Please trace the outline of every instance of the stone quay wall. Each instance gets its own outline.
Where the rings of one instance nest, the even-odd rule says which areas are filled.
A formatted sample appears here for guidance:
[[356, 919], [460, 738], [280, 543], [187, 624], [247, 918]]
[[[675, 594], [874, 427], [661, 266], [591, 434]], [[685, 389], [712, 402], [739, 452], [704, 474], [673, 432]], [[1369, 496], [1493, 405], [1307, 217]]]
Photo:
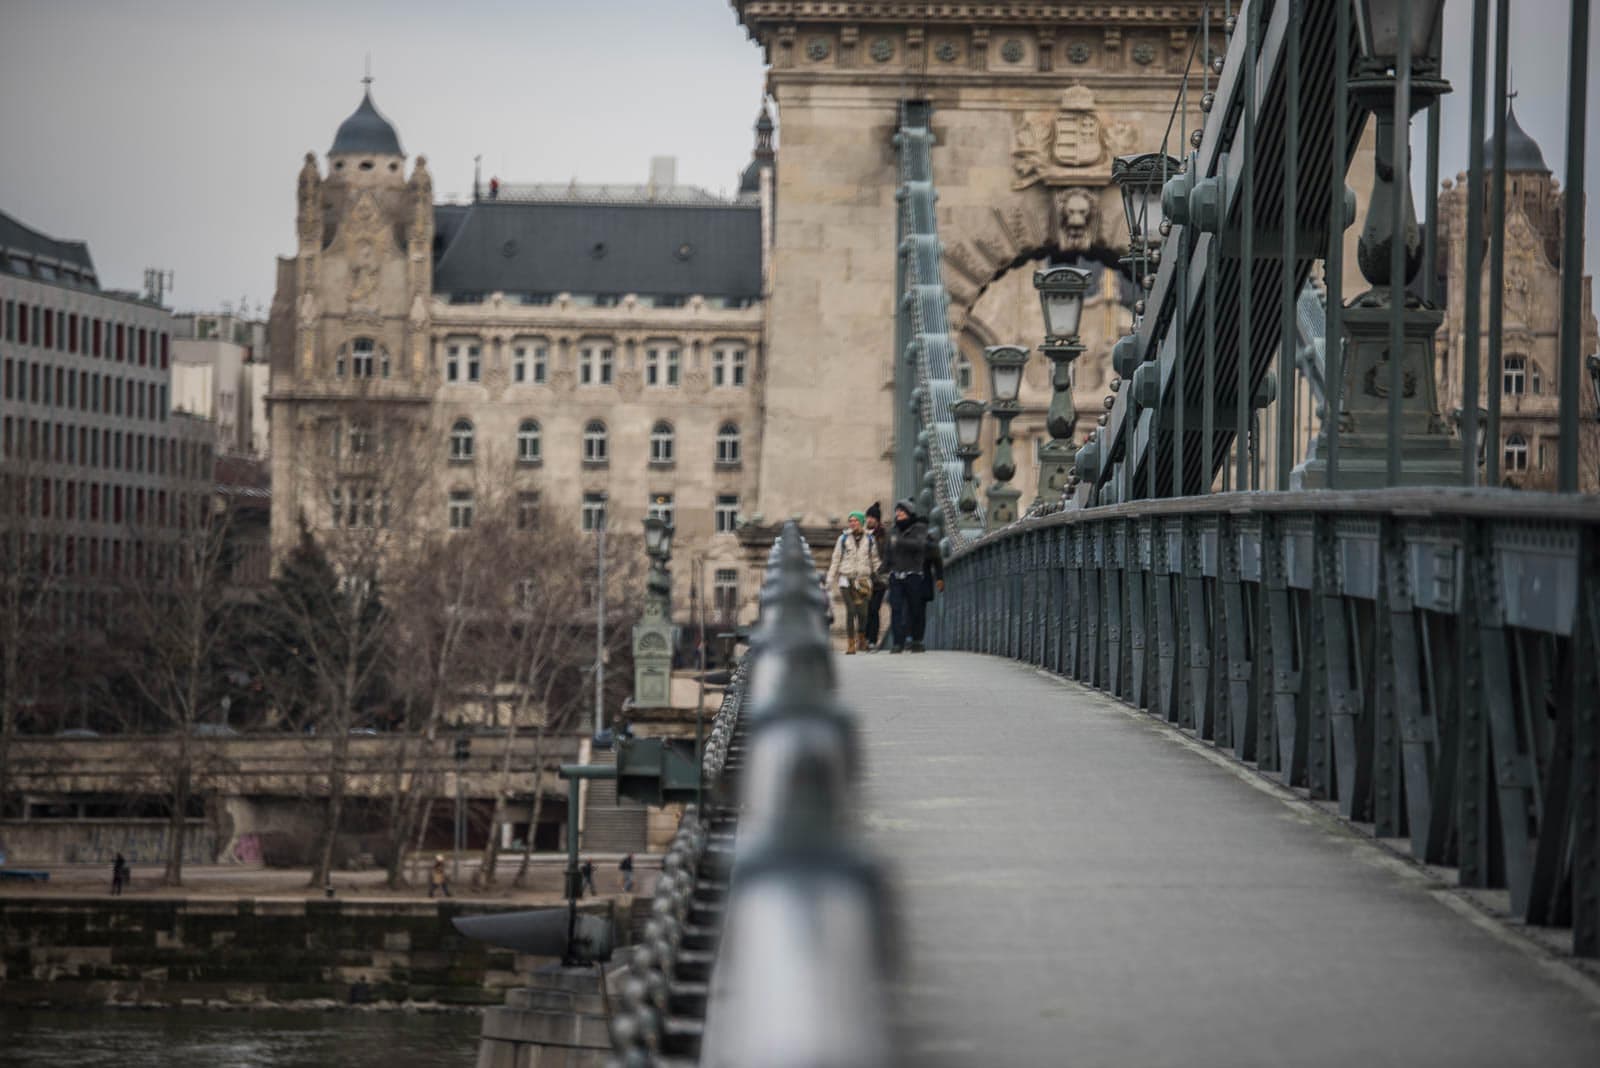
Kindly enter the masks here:
[[[0, 898], [0, 1004], [177, 1004], [248, 1005], [303, 1003], [426, 1003], [459, 1007], [502, 1004], [509, 989], [523, 985], [529, 972], [547, 961], [465, 939], [448, 922], [457, 915], [518, 911], [518, 907], [475, 903], [281, 899], [97, 898]], [[599, 902], [585, 910], [605, 912], [610, 903]]]

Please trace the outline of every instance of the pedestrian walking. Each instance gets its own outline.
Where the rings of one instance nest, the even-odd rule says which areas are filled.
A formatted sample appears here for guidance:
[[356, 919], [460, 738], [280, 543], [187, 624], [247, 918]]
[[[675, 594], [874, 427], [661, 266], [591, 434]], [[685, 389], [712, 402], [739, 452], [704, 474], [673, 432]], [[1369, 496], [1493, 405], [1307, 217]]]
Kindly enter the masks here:
[[587, 859], [582, 862], [580, 869], [583, 887], [589, 894], [598, 895], [598, 891], [594, 881], [594, 865], [592, 861]]
[[885, 552], [889, 574], [889, 597], [891, 608], [891, 653], [924, 651], [927, 603], [932, 600], [936, 590], [943, 591], [943, 564], [938, 547], [930, 538], [927, 522], [916, 513], [914, 502], [904, 499], [895, 504], [894, 521]]
[[119, 851], [115, 856], [113, 864], [111, 892], [113, 896], [120, 896], [128, 883], [130, 878], [130, 871], [124, 856]]
[[430, 874], [429, 897], [433, 898], [437, 893], [447, 898], [452, 897], [449, 886], [449, 879], [444, 856], [441, 854], [436, 856], [435, 862]]
[[875, 652], [882, 647], [881, 623], [882, 607], [887, 594], [888, 582], [885, 553], [887, 539], [882, 519], [880, 502], [875, 501], [867, 508], [865, 524], [869, 534], [874, 538], [879, 549], [880, 566], [873, 576], [872, 592], [867, 608], [863, 644], [863, 652]]
[[865, 514], [859, 511], [849, 513], [847, 528], [835, 544], [825, 584], [830, 593], [837, 589], [845, 610], [847, 642], [846, 655], [852, 655], [865, 646], [864, 641], [867, 607], [871, 599], [873, 575], [878, 571], [880, 560], [876, 541], [865, 529]]
[[634, 868], [633, 853], [628, 853], [619, 863], [618, 868], [621, 875], [623, 892], [632, 893], [634, 889]]

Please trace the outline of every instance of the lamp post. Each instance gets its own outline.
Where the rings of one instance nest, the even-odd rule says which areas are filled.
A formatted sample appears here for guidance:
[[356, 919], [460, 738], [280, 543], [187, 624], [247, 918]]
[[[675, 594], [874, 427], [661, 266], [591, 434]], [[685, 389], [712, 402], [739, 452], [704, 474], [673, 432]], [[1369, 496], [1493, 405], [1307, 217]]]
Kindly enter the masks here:
[[[1323, 421], [1340, 420], [1339, 488], [1367, 488], [1393, 484], [1448, 484], [1461, 480], [1459, 451], [1439, 414], [1436, 396], [1434, 339], [1443, 314], [1425, 301], [1407, 294], [1407, 286], [1422, 267], [1423, 245], [1410, 190], [1409, 155], [1401, 147], [1413, 116], [1451, 88], [1440, 75], [1439, 52], [1443, 0], [1360, 0], [1355, 7], [1361, 55], [1355, 75], [1348, 81], [1352, 97], [1375, 114], [1376, 129], [1375, 179], [1356, 259], [1371, 288], [1354, 299], [1342, 314], [1346, 338], [1340, 412], [1329, 412]], [[1326, 460], [1317, 441], [1291, 481], [1294, 489], [1326, 486]], [[1403, 114], [1397, 107], [1397, 95], [1404, 95]]]
[[1082, 306], [1093, 276], [1090, 270], [1068, 266], [1055, 266], [1036, 272], [1033, 281], [1039, 296], [1047, 337], [1040, 349], [1052, 363], [1052, 396], [1046, 420], [1050, 440], [1041, 446], [1038, 489], [1035, 511], [1059, 502], [1072, 472], [1074, 452], [1071, 442], [1076, 416], [1072, 393], [1074, 362], [1084, 350], [1079, 338]]
[[963, 528], [982, 527], [981, 517], [977, 516], [976, 480], [974, 476], [974, 463], [981, 453], [980, 441], [982, 422], [985, 409], [983, 403], [968, 397], [953, 404], [951, 409], [957, 436], [957, 455], [963, 465], [963, 486], [958, 506], [963, 518]]
[[992, 346], [985, 349], [985, 358], [990, 370], [992, 399], [988, 410], [998, 421], [998, 431], [991, 470], [994, 480], [988, 491], [988, 518], [990, 527], [1000, 527], [1015, 522], [1020, 491], [1008, 485], [1015, 472], [1010, 426], [1012, 421], [1020, 412], [1019, 396], [1023, 371], [1028, 355], [1026, 350], [1018, 346]]
[[651, 564], [646, 583], [646, 597], [639, 622], [633, 627], [633, 652], [635, 679], [631, 708], [662, 708], [670, 706], [670, 688], [672, 633], [670, 600], [671, 590], [670, 574], [667, 568], [674, 528], [657, 515], [649, 515], [643, 521], [645, 545]]
[[[1142, 290], [1147, 291], [1153, 287], [1154, 277], [1150, 270], [1153, 258], [1159, 255], [1150, 250], [1161, 242], [1160, 225], [1162, 211], [1162, 193], [1165, 182], [1182, 170], [1183, 163], [1175, 157], [1159, 152], [1119, 156], [1113, 161], [1111, 179], [1118, 187], [1122, 197], [1125, 219], [1129, 234], [1129, 254], [1123, 261]], [[1136, 313], [1142, 316], [1145, 304], [1142, 297], [1136, 305]]]

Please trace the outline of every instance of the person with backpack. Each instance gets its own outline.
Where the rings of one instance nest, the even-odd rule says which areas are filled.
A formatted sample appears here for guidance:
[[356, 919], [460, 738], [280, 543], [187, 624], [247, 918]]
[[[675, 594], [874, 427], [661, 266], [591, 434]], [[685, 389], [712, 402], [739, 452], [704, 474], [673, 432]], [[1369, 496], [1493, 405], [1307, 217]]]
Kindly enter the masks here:
[[838, 590], [845, 609], [847, 642], [846, 656], [865, 648], [866, 616], [872, 593], [874, 575], [878, 572], [880, 561], [876, 540], [864, 529], [865, 514], [854, 510], [848, 516], [848, 529], [841, 534], [834, 548], [825, 584], [828, 591]]
[[881, 649], [883, 643], [882, 628], [882, 608], [887, 595], [888, 581], [884, 548], [887, 544], [882, 517], [880, 502], [875, 501], [865, 511], [865, 525], [869, 535], [873, 537], [879, 549], [880, 565], [873, 579], [873, 590], [867, 608], [865, 629], [861, 646], [863, 652], [873, 652]]

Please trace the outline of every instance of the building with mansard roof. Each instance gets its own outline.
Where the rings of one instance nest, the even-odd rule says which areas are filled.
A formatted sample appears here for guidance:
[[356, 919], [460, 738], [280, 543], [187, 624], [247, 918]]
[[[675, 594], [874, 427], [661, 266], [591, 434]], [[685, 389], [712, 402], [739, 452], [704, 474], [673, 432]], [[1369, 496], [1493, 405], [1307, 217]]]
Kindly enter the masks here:
[[[271, 453], [275, 553], [293, 544], [302, 515], [313, 528], [383, 522], [389, 506], [378, 490], [344, 478], [353, 450], [369, 449], [369, 421], [394, 416], [422, 428], [428, 485], [414, 497], [424, 526], [464, 528], [490, 494], [510, 494], [519, 515], [560, 513], [579, 526], [634, 530], [648, 512], [664, 515], [676, 526], [675, 557], [703, 556], [712, 607], [727, 618], [756, 591], [734, 535], [736, 517], [754, 507], [764, 355], [762, 311], [771, 210], [772, 122], [763, 114], [754, 158], [733, 199], [677, 184], [671, 160], [654, 160], [649, 181], [638, 185], [517, 185], [495, 181], [465, 204], [437, 203], [425, 158], [406, 159], [396, 128], [378, 111], [369, 92], [339, 129], [324, 160], [308, 153], [298, 178], [297, 250], [280, 260], [269, 328]], [[679, 567], [673, 604], [688, 605], [688, 567]]]

